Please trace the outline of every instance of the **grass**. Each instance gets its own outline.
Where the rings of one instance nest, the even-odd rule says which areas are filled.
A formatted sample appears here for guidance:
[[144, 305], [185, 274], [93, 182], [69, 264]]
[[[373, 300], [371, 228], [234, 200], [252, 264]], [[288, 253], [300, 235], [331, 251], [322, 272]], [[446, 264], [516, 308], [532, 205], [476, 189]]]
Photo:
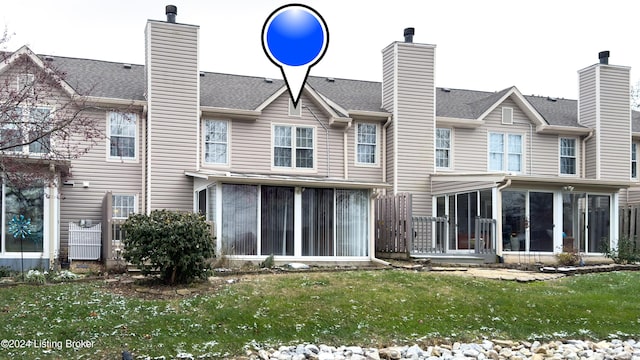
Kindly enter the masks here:
[[432, 273], [393, 271], [364, 271], [253, 276], [210, 293], [169, 300], [148, 300], [114, 294], [102, 282], [74, 283], [39, 286], [22, 285], [0, 289], [0, 339], [16, 339], [44, 341], [84, 340], [94, 342], [90, 348], [58, 348], [55, 343], [49, 348], [0, 349], [0, 358], [74, 358], [107, 359], [117, 358], [124, 347], [139, 355], [170, 357], [182, 352], [219, 358], [243, 354], [246, 346], [277, 346], [283, 344], [314, 343], [319, 344], [377, 346], [491, 338], [522, 340], [569, 338], [607, 339], [613, 337], [640, 338], [640, 272], [616, 272], [577, 276], [547, 282], [523, 283], [479, 279]]

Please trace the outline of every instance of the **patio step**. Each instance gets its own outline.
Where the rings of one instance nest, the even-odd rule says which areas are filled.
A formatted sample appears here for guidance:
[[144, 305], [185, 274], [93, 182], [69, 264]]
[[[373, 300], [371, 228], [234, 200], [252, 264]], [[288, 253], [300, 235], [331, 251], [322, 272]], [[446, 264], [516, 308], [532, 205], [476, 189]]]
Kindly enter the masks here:
[[490, 263], [496, 263], [496, 258], [495, 254], [481, 255], [450, 254], [425, 254], [423, 255], [411, 255], [411, 259], [429, 259], [431, 263], [440, 264], [466, 264], [464, 265], [473, 264], [480, 265]]

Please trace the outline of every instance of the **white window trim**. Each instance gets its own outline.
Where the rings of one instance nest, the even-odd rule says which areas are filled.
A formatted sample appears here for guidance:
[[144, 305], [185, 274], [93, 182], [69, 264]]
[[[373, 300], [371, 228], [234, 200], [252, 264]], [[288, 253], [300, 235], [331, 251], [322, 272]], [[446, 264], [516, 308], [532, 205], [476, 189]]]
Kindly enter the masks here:
[[[201, 141], [202, 145], [201, 152], [201, 161], [202, 167], [209, 168], [231, 168], [231, 148], [232, 121], [228, 119], [210, 118], [203, 118], [201, 132]], [[226, 163], [215, 163], [206, 161], [206, 143], [205, 139], [206, 133], [206, 121], [221, 121], [227, 123], [227, 159]]]
[[[112, 193], [112, 197], [119, 196], [131, 196], [133, 197], [134, 205], [134, 209], [132, 213], [138, 213], [138, 196], [137, 194], [125, 193]], [[113, 207], [114, 205], [112, 200], [112, 219], [126, 219], [129, 217], [122, 217], [114, 216], [113, 211]]]
[[[6, 214], [6, 205], [3, 201], [0, 205], [0, 220], [2, 223], [0, 226], [1, 232], [5, 235], [0, 236], [0, 259], [15, 259], [22, 256], [25, 259], [42, 259], [50, 254], [50, 245], [54, 245], [51, 238], [51, 230], [56, 224], [51, 222], [50, 212], [52, 208], [51, 202], [54, 202], [53, 206], [57, 206], [57, 202], [54, 189], [50, 187], [44, 186], [43, 213], [43, 252], [15, 252], [6, 250], [7, 232], [6, 226], [7, 221], [5, 220]], [[0, 181], [0, 194], [4, 200], [5, 197], [6, 185]], [[2, 242], [2, 236], [5, 236], [5, 240]]]
[[[630, 169], [630, 175], [631, 179], [637, 181], [638, 179], [638, 170], [639, 172], [638, 165], [638, 143], [632, 141], [631, 146], [631, 151], [630, 156], [631, 160]], [[633, 176], [632, 169], [632, 165], [635, 161], [636, 167], [636, 174], [637, 175]], [[634, 161], [633, 159], [633, 150], [635, 146], [636, 158]]]
[[[513, 108], [511, 107], [502, 107], [502, 116], [501, 120], [502, 124], [508, 125], [512, 125], [513, 123]], [[510, 117], [505, 117], [505, 113], [507, 113], [510, 112]], [[505, 119], [511, 120], [509, 121], [505, 121]]]
[[135, 147], [134, 149], [135, 153], [135, 157], [119, 157], [111, 156], [110, 152], [111, 146], [111, 133], [110, 118], [110, 114], [118, 111], [106, 111], [106, 130], [107, 138], [105, 139], [106, 161], [111, 162], [139, 163], [139, 153], [140, 131], [140, 118], [137, 113], [133, 112], [124, 112], [125, 114], [129, 114], [135, 117]]
[[296, 107], [294, 107], [293, 101], [290, 96], [288, 99], [288, 116], [301, 118], [302, 116], [302, 100], [300, 97], [299, 99]]
[[439, 129], [445, 129], [449, 130], [449, 167], [437, 167], [437, 160], [436, 156], [437, 150], [437, 135], [438, 134], [434, 133], [434, 162], [437, 171], [450, 171], [454, 170], [453, 158], [453, 154], [454, 134], [453, 128], [445, 127], [436, 127], [436, 132], [438, 128]]
[[[297, 125], [289, 123], [272, 123], [270, 138], [270, 163], [271, 171], [280, 173], [284, 172], [299, 173], [316, 173], [317, 171], [318, 152], [317, 131], [317, 126], [313, 125]], [[287, 126], [292, 128], [292, 167], [274, 166], [274, 141], [275, 127], [277, 126]], [[299, 168], [295, 167], [296, 158], [295, 157], [295, 140], [296, 142], [295, 134], [295, 130], [297, 127], [306, 128], [313, 128], [313, 168]]]
[[[569, 137], [563, 136], [558, 138], [558, 172], [559, 176], [566, 177], [577, 177], [580, 172], [579, 165], [580, 164], [579, 157], [579, 143], [578, 139], [574, 137]], [[566, 174], [562, 173], [562, 167], [561, 160], [562, 156], [561, 151], [561, 147], [562, 139], [570, 139], [574, 140], [575, 160], [575, 174]]]
[[[487, 172], [494, 173], [504, 173], [525, 174], [526, 164], [527, 159], [525, 155], [525, 150], [527, 147], [526, 140], [527, 142], [526, 134], [517, 132], [509, 132], [491, 131], [487, 131], [487, 144], [486, 151], [487, 167]], [[502, 170], [490, 170], [490, 140], [491, 134], [499, 134], [503, 135], [503, 159]], [[519, 171], [508, 170], [508, 156], [510, 153], [508, 152], [509, 144], [508, 139], [510, 135], [516, 135], [521, 137], [521, 150], [520, 154], [521, 158], [521, 167]]]
[[[380, 151], [381, 131], [379, 123], [365, 122], [358, 122], [355, 127], [354, 136], [354, 166], [358, 167], [379, 168], [380, 166]], [[358, 161], [358, 126], [362, 124], [366, 124], [375, 125], [376, 129], [375, 158], [375, 163], [364, 163]]]

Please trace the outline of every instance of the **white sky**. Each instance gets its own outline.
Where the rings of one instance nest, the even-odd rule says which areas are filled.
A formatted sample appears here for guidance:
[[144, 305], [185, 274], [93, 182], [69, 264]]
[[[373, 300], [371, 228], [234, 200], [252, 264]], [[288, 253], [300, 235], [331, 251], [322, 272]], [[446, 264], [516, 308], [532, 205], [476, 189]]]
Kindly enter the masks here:
[[579, 1], [559, 0], [438, 0], [424, 1], [402, 0], [373, 1], [369, 0], [303, 0], [289, 1], [257, 0], [220, 0], [214, 1], [192, 0], [115, 0], [101, 1], [79, 0], [3, 0], [0, 11], [0, 26], [5, 25], [13, 36], [6, 49], [13, 51], [26, 43], [35, 53], [144, 64], [144, 28], [147, 19], [166, 20], [164, 5], [171, 4], [178, 6], [177, 22], [200, 25], [200, 68], [204, 71], [281, 78], [279, 70], [265, 57], [261, 43], [261, 31], [265, 20], [274, 9], [289, 3], [300, 2], [312, 7], [322, 15], [327, 23], [330, 39], [326, 55], [311, 71], [310, 75], [365, 80], [381, 81], [381, 49], [393, 41], [402, 41], [404, 27], [416, 27], [414, 42], [436, 44], [436, 85], [443, 87], [495, 91], [514, 85], [527, 95], [532, 94], [577, 99], [577, 70], [598, 62], [597, 53], [603, 50], [611, 50], [610, 64], [632, 66], [631, 80], [633, 85], [640, 80], [640, 0]]

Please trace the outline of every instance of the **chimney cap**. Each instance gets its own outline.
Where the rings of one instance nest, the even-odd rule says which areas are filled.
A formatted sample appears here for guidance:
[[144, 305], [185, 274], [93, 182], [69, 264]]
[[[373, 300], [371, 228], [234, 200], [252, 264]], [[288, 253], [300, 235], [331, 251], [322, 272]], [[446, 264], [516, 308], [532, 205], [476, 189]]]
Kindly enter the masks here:
[[167, 22], [171, 23], [175, 23], [176, 22], [177, 8], [175, 5], [166, 5], [165, 10], [165, 11], [167, 18]]
[[610, 55], [610, 51], [600, 51], [598, 55], [600, 63], [601, 64], [608, 64], [608, 60]]
[[404, 29], [404, 34], [405, 42], [410, 43], [414, 42], [413, 41], [413, 37], [415, 33], [415, 28], [411, 27], [409, 27]]
[[173, 5], [166, 5], [165, 10], [167, 15], [169, 14], [173, 14], [177, 15], [177, 6]]

